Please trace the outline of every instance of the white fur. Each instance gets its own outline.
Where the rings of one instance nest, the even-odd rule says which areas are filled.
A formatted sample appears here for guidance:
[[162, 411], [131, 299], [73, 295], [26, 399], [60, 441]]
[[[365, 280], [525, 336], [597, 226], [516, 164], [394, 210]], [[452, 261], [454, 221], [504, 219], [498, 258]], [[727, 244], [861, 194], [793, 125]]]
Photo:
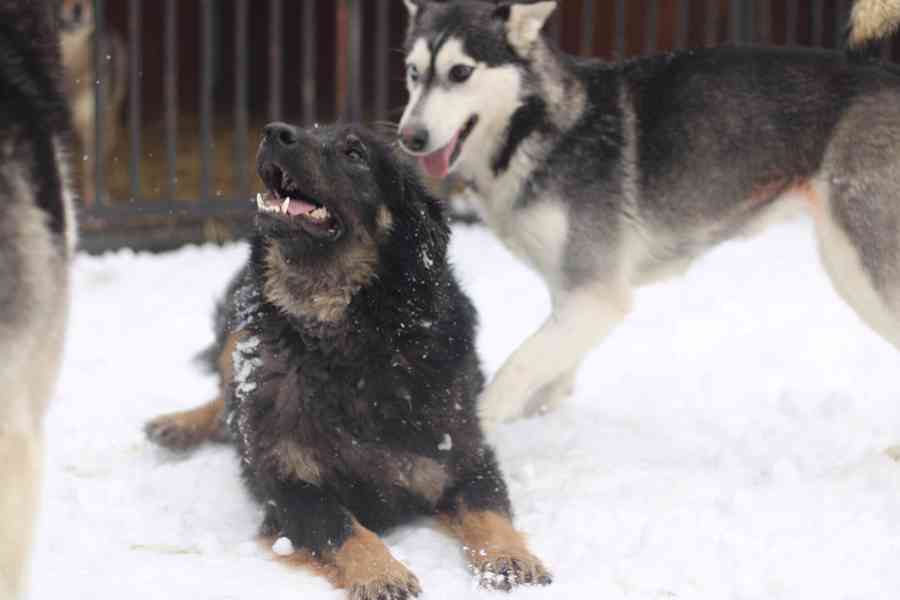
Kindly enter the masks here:
[[887, 37], [895, 31], [900, 23], [900, 0], [856, 0], [854, 4], [851, 19], [851, 30], [850, 39], [851, 45], [857, 46], [883, 38]]
[[631, 305], [631, 295], [626, 286], [599, 285], [577, 291], [560, 299], [553, 312], [540, 329], [524, 342], [504, 364], [482, 396], [480, 403], [480, 415], [485, 429], [491, 429], [501, 422], [521, 416], [524, 407], [546, 384], [559, 382], [563, 386], [585, 354], [623, 320]]
[[410, 18], [413, 19], [415, 18], [419, 11], [419, 7], [417, 3], [412, 0], [404, 0], [404, 3], [408, 11]]
[[513, 4], [510, 10], [510, 17], [507, 23], [507, 33], [509, 44], [523, 56], [527, 56], [530, 52], [539, 36], [541, 31], [547, 20], [557, 7], [557, 3], [553, 1], [546, 1], [530, 4]]
[[[478, 115], [479, 122], [469, 136], [452, 171], [471, 155], [478, 164], [484, 152], [492, 153], [501, 138], [502, 129], [520, 103], [521, 75], [514, 66], [490, 67], [474, 60], [464, 52], [462, 43], [457, 39], [448, 39], [439, 50], [435, 62], [437, 82], [426, 89], [422, 83], [430, 74], [431, 55], [425, 39], [417, 39], [407, 57], [407, 64], [415, 65], [421, 75], [418, 83], [408, 82], [410, 97], [400, 124], [401, 130], [415, 120], [427, 125], [429, 133], [429, 144], [421, 154], [427, 154], [446, 146], [472, 115]], [[445, 85], [449, 71], [457, 64], [473, 66], [474, 70], [469, 80], [461, 84]]]
[[[56, 380], [62, 350], [68, 306], [68, 248], [62, 252], [47, 226], [47, 214], [35, 206], [31, 183], [13, 161], [0, 167], [0, 177], [8, 183], [12, 191], [9, 214], [19, 235], [14, 252], [3, 258], [13, 264], [13, 273], [20, 273], [14, 301], [8, 308], [14, 318], [8, 325], [0, 325], [0, 452], [4, 464], [0, 471], [0, 599], [16, 599], [22, 591], [26, 577], [34, 517], [39, 503], [42, 455], [42, 420]], [[57, 159], [64, 165], [65, 159], [57, 142]], [[67, 204], [66, 211], [74, 223], [71, 206]], [[69, 228], [67, 238], [74, 237], [74, 228]], [[66, 186], [66, 202], [70, 202], [71, 195]]]

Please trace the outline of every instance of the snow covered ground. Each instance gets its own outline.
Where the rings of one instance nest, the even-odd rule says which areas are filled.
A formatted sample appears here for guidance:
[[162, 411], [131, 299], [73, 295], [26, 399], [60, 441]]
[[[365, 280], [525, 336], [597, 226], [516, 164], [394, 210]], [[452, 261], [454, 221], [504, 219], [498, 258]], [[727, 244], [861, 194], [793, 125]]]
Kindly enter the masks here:
[[[529, 534], [534, 549], [554, 571], [556, 582], [549, 588], [516, 591], [515, 598], [778, 600], [896, 599], [900, 591], [900, 469], [881, 450], [900, 441], [900, 355], [861, 324], [833, 292], [817, 262], [810, 227], [797, 223], [776, 226], [759, 238], [727, 244], [698, 263], [684, 278], [639, 291], [634, 314], [586, 361], [573, 399], [555, 415], [503, 427], [493, 439], [509, 482], [519, 526]], [[139, 600], [338, 599], [344, 595], [308, 573], [287, 568], [253, 542], [260, 517], [238, 482], [236, 462], [230, 449], [210, 446], [186, 458], [176, 458], [147, 444], [140, 429], [148, 417], [211, 399], [216, 381], [194, 369], [189, 358], [210, 339], [209, 313], [214, 300], [245, 254], [245, 246], [189, 248], [165, 256], [118, 254], [77, 260], [71, 335], [59, 393], [49, 418], [46, 493], [34, 570], [33, 599]], [[459, 274], [482, 312], [480, 345], [489, 373], [544, 318], [550, 303], [540, 283], [479, 226], [456, 229], [453, 251]], [[476, 590], [456, 546], [439, 532], [424, 525], [404, 528], [387, 537], [390, 547], [421, 579], [427, 599], [498, 598], [502, 595]]]

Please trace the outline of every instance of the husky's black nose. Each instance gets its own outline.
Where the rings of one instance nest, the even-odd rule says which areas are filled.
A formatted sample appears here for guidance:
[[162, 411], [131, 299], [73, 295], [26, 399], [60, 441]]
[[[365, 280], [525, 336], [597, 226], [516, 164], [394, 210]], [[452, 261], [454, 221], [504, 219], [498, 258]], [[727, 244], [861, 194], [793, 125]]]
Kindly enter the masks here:
[[292, 149], [298, 144], [299, 138], [299, 129], [289, 124], [278, 122], [266, 125], [263, 131], [266, 141], [278, 147], [285, 149]]
[[400, 132], [403, 144], [407, 149], [413, 152], [421, 152], [428, 146], [429, 135], [427, 130], [423, 128], [406, 128]]

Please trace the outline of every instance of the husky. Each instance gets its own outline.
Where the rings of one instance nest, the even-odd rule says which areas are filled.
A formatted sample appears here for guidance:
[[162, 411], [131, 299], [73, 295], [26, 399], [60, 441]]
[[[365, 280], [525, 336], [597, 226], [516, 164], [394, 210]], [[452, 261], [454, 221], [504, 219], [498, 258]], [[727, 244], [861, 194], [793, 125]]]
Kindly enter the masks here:
[[113, 149], [118, 131], [117, 121], [122, 112], [127, 86], [128, 66], [126, 48], [120, 35], [112, 31], [107, 31], [103, 39], [104, 68], [99, 78], [95, 73], [94, 47], [98, 40], [94, 15], [94, 4], [92, 0], [56, 0], [58, 4], [66, 91], [71, 107], [74, 127], [85, 159], [82, 163], [82, 199], [85, 205], [91, 206], [95, 200], [96, 133], [96, 104], [97, 80], [102, 78], [105, 104], [103, 120], [104, 132], [104, 149], [100, 160], [107, 161]]
[[449, 231], [442, 205], [427, 193], [409, 160], [371, 130], [351, 124], [304, 130], [280, 122], [267, 126], [258, 159], [258, 172], [267, 192], [258, 198], [256, 228], [249, 261], [228, 287], [214, 317], [217, 341], [204, 355], [221, 380], [220, 397], [197, 409], [153, 419], [145, 429], [150, 439], [172, 450], [186, 450], [206, 441], [227, 439], [227, 423], [240, 454], [244, 480], [266, 512], [262, 533], [276, 540], [276, 553], [298, 552], [314, 561], [356, 600], [406, 599], [420, 594], [419, 580], [392, 555], [376, 534], [423, 517], [434, 517], [460, 544], [481, 585], [505, 591], [519, 585], [548, 585], [552, 577], [513, 526], [507, 488], [491, 448], [484, 439], [475, 405], [484, 381], [474, 344], [476, 309], [459, 286], [447, 258]]
[[543, 276], [552, 296], [552, 316], [507, 359], [483, 395], [480, 410], [486, 426], [556, 407], [570, 392], [579, 363], [631, 310], [633, 288], [684, 272], [692, 262], [720, 242], [756, 231], [772, 220], [803, 211], [814, 219], [821, 259], [837, 291], [878, 334], [900, 347], [900, 70], [836, 51], [735, 47], [686, 51], [613, 65], [562, 54], [541, 31], [557, 5], [548, 1], [525, 4], [405, 0], [410, 17], [405, 48], [409, 100], [399, 126], [400, 142], [434, 178], [453, 174], [467, 180], [488, 226], [516, 254]]
[[75, 242], [75, 224], [72, 195], [68, 179], [69, 115], [62, 88], [57, 31], [51, 3], [32, 0], [0, 0], [0, 391], [0, 525], [0, 599], [16, 599], [23, 595], [35, 513], [39, 504], [40, 470], [42, 459], [42, 420], [57, 377], [68, 309], [69, 265]]

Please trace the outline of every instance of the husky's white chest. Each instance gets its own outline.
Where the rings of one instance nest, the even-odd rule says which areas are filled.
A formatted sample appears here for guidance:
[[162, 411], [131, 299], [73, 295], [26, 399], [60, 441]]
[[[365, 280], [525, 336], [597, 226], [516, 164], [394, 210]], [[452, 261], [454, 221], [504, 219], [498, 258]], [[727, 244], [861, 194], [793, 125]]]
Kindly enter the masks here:
[[568, 214], [563, 205], [554, 198], [544, 197], [536, 200], [528, 206], [519, 208], [505, 202], [495, 204], [489, 200], [483, 204], [482, 216], [500, 240], [517, 256], [539, 272], [552, 289], [558, 288], [562, 283], [564, 257], [567, 245], [570, 224]]

